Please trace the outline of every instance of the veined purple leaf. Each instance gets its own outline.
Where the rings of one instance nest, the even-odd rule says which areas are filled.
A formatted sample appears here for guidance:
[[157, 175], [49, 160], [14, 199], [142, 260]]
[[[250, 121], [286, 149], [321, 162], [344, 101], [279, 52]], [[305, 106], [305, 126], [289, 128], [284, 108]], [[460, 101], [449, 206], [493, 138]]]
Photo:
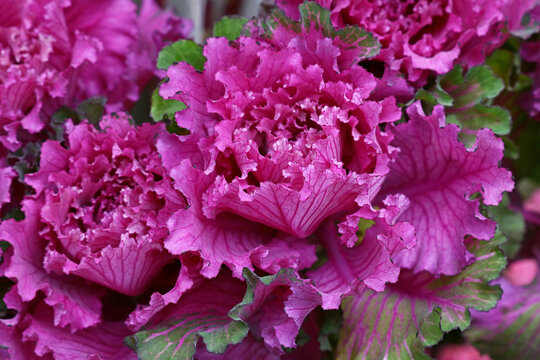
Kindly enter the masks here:
[[[494, 136], [491, 130], [485, 129], [477, 131], [477, 140], [472, 148], [467, 148], [458, 139], [459, 130], [454, 124], [445, 125], [445, 113], [440, 105], [436, 106], [431, 115], [425, 115], [418, 101], [406, 109], [411, 121], [399, 125], [394, 128], [395, 139], [392, 145], [400, 148], [400, 153], [395, 163], [390, 165], [390, 172], [383, 185], [380, 197], [395, 193], [403, 193], [410, 201], [410, 206], [398, 219], [414, 225], [416, 232], [416, 245], [411, 251], [399, 253], [396, 259], [398, 264], [417, 272], [425, 270], [435, 274], [455, 275], [474, 259], [464, 246], [464, 236], [470, 235], [478, 239], [487, 240], [494, 236], [496, 224], [482, 215], [479, 211], [480, 198], [485, 205], [497, 205], [502, 199], [503, 192], [513, 190], [513, 182], [509, 171], [500, 167], [499, 163], [503, 156], [503, 142]], [[470, 198], [475, 193], [481, 195], [476, 199]]]

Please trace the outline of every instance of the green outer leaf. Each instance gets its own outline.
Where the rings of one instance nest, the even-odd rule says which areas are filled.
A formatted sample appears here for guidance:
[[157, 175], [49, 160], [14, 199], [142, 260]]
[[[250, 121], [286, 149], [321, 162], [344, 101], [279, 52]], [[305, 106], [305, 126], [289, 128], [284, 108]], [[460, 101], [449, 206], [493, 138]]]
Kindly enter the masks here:
[[190, 133], [190, 131], [177, 125], [178, 124], [174, 121], [171, 121], [168, 125], [167, 123], [166, 129], [169, 133], [178, 135], [182, 136], [189, 135]]
[[247, 324], [241, 321], [233, 321], [229, 318], [218, 313], [214, 314], [209, 313], [204, 315], [198, 314], [187, 314], [176, 320], [170, 321], [155, 328], [141, 331], [127, 338], [125, 344], [134, 349], [141, 360], [184, 360], [192, 359], [195, 352], [198, 339], [202, 338], [209, 352], [223, 353], [229, 344], [238, 344], [244, 339], [249, 330]]
[[59, 141], [64, 141], [64, 124], [67, 119], [71, 119], [75, 125], [86, 119], [97, 128], [99, 128], [99, 123], [105, 111], [105, 106], [107, 101], [105, 97], [92, 97], [83, 101], [74, 109], [64, 106], [63, 106], [52, 115], [50, 124], [53, 132], [49, 134], [49, 138], [53, 138]]
[[502, 137], [502, 138], [504, 145], [504, 157], [513, 160], [517, 160], [519, 157], [519, 149], [516, 143], [511, 139], [507, 137]]
[[498, 247], [505, 239], [499, 234], [489, 242], [475, 240], [468, 244], [469, 251], [477, 256], [477, 261], [464, 269], [461, 273], [455, 276], [444, 276], [438, 279], [425, 272], [417, 274], [403, 271], [397, 284], [388, 286], [384, 292], [377, 293], [371, 290], [364, 290], [359, 296], [346, 298], [342, 304], [344, 319], [344, 326], [341, 330], [336, 359], [418, 359], [429, 358], [423, 351], [424, 346], [432, 346], [440, 341], [444, 333], [456, 328], [463, 330], [470, 325], [469, 307], [484, 311], [494, 307], [501, 295], [500, 287], [486, 284], [497, 277], [507, 262]]
[[177, 62], [185, 62], [193, 66], [197, 71], [203, 71], [206, 60], [203, 54], [203, 49], [196, 43], [190, 40], [181, 40], [163, 48], [158, 55], [157, 66], [160, 69], [166, 70], [172, 65]]
[[482, 104], [478, 104], [474, 106], [460, 111], [452, 112], [448, 110], [447, 123], [453, 123], [458, 125], [463, 128], [470, 130], [478, 130], [482, 128], [488, 128], [498, 135], [506, 135], [510, 133], [511, 127], [511, 116], [508, 110], [498, 106], [488, 107]]
[[451, 96], [454, 100], [453, 106], [457, 108], [465, 107], [479, 103], [484, 100], [493, 98], [499, 94], [504, 88], [504, 84], [487, 66], [477, 66], [470, 69], [464, 78], [461, 66], [457, 65], [454, 69], [441, 77], [438, 81], [441, 88]]
[[321, 351], [334, 351], [337, 343], [337, 338], [336, 336], [343, 325], [343, 313], [339, 310], [328, 310], [323, 312], [323, 319], [321, 327], [319, 332], [318, 339], [320, 346]]
[[246, 337], [249, 330], [248, 326], [246, 323], [239, 321], [231, 321], [224, 327], [206, 330], [200, 333], [206, 346], [207, 351], [218, 354], [223, 353], [229, 344], [238, 344]]
[[179, 111], [186, 109], [188, 107], [182, 102], [177, 100], [171, 99], [163, 99], [159, 94], [159, 86], [152, 92], [151, 109], [151, 116], [155, 122], [161, 121], [167, 118], [174, 120], [174, 114]]
[[105, 111], [106, 98], [102, 97], [94, 97], [86, 100], [82, 102], [77, 106], [76, 111], [80, 119], [82, 120], [86, 119], [90, 123], [97, 127]]
[[241, 17], [224, 17], [215, 24], [213, 31], [213, 36], [218, 37], [225, 37], [231, 41], [236, 40], [241, 34], [244, 25], [249, 21], [245, 18]]
[[[484, 128], [488, 128], [498, 135], [506, 135], [510, 133], [512, 122], [510, 111], [500, 106], [491, 106], [492, 99], [498, 95], [505, 87], [504, 82], [487, 66], [472, 67], [464, 77], [462, 67], [458, 65], [448, 73], [438, 78], [434, 86], [428, 90], [420, 89], [414, 99], [421, 100], [426, 112], [430, 113], [437, 104], [444, 106], [447, 117], [447, 122], [459, 125], [462, 129], [474, 131]], [[476, 140], [474, 136], [467, 136], [471, 139], [464, 139], [465, 143]], [[503, 76], [507, 76], [502, 68], [496, 68]], [[469, 132], [462, 132], [467, 134], [473, 135]]]
[[[518, 51], [520, 44], [518, 43], [512, 46], [517, 48], [513, 51], [503, 48], [495, 50], [486, 60], [486, 64], [491, 68], [494, 73], [504, 81], [505, 87], [508, 91], [519, 92], [529, 87], [533, 84], [533, 78], [522, 73], [521, 64], [522, 61]], [[512, 42], [513, 38], [510, 38], [505, 45], [505, 46]]]

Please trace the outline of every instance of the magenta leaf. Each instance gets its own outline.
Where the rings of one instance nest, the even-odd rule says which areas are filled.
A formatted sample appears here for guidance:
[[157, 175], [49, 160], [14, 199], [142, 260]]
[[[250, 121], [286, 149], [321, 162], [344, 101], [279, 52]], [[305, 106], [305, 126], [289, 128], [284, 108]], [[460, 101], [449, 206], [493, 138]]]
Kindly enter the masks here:
[[243, 275], [248, 284], [246, 294], [242, 302], [235, 306], [229, 314], [233, 319], [245, 321], [249, 324], [251, 329], [263, 337], [267, 345], [279, 349], [283, 346], [289, 348], [296, 347], [295, 339], [306, 316], [315, 308], [321, 304], [321, 296], [310, 283], [309, 281], [300, 279], [293, 269], [282, 269], [278, 274], [269, 276], [259, 277], [248, 269], [244, 269]]

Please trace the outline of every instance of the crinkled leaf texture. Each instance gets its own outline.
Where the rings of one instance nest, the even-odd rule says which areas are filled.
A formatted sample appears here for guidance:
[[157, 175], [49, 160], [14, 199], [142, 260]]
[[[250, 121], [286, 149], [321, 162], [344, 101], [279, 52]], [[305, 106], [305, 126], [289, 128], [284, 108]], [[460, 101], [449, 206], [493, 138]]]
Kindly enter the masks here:
[[[478, 130], [476, 143], [470, 148], [466, 148], [458, 139], [459, 129], [454, 124], [446, 125], [443, 106], [437, 105], [430, 116], [425, 115], [419, 102], [415, 102], [406, 110], [411, 120], [392, 128], [395, 138], [392, 144], [400, 149], [397, 160], [390, 165], [390, 171], [379, 196], [395, 193], [404, 194], [410, 201], [410, 207], [397, 219], [411, 223], [416, 228], [416, 245], [413, 249], [399, 253], [396, 258], [398, 265], [418, 271], [426, 270], [434, 274], [456, 275], [473, 257], [462, 244], [466, 234], [482, 240], [489, 240], [495, 233], [495, 223], [482, 215], [479, 210], [480, 198], [486, 205], [496, 205], [501, 201], [503, 192], [512, 190], [514, 185], [509, 171], [498, 166], [503, 156], [503, 142], [494, 136], [490, 129]], [[474, 200], [470, 197], [477, 193], [479, 197]]]
[[251, 330], [264, 339], [265, 343], [271, 347], [280, 350], [281, 346], [289, 348], [296, 347], [295, 339], [306, 316], [314, 309], [321, 304], [321, 296], [308, 280], [301, 280], [293, 269], [283, 269], [275, 275], [260, 277], [245, 268], [243, 274], [248, 286], [244, 299], [228, 313], [233, 319], [242, 320], [249, 324]]
[[[214, 181], [204, 195], [203, 213], [208, 218], [214, 218], [221, 213], [234, 213], [252, 221], [261, 223], [300, 238], [309, 237], [326, 217], [345, 210], [356, 210], [355, 198], [360, 195], [372, 198], [379, 188], [387, 171], [393, 149], [388, 147], [391, 137], [379, 129], [378, 124], [399, 120], [400, 113], [392, 97], [379, 101], [368, 100], [376, 85], [376, 79], [357, 63], [377, 49], [378, 45], [370, 35], [357, 28], [351, 28], [349, 33], [336, 31], [332, 28], [326, 11], [314, 4], [305, 4], [305, 17], [300, 23], [281, 17], [259, 25], [271, 32], [258, 34], [253, 38], [241, 37], [233, 42], [221, 37], [207, 40], [203, 53], [207, 59], [202, 73], [186, 63], [179, 63], [170, 67], [167, 74], [170, 80], [162, 85], [160, 93], [164, 98], [184, 101], [189, 108], [176, 114], [177, 125], [189, 129], [190, 135], [180, 141], [200, 152], [199, 160], [190, 155], [191, 162], [206, 174], [216, 174]], [[180, 154], [175, 157], [178, 165], [186, 154]]]
[[98, 131], [87, 123], [66, 126], [70, 145], [66, 148], [55, 141], [47, 141], [42, 147], [39, 172], [26, 176], [26, 182], [35, 188], [43, 205], [40, 211], [40, 235], [46, 242], [46, 255], [42, 264], [47, 271], [63, 274], [74, 274], [127, 295], [137, 295], [143, 292], [163, 266], [171, 260], [171, 255], [164, 251], [162, 242], [167, 235], [167, 230], [164, 224], [171, 214], [185, 205], [182, 197], [173, 188], [169, 177], [165, 176], [165, 171], [155, 147], [155, 137], [164, 130], [162, 125], [145, 124], [139, 127], [132, 126], [126, 113], [104, 116], [98, 124], [104, 131]]
[[11, 150], [17, 149], [48, 125], [46, 120], [62, 105], [73, 106], [83, 100], [95, 96], [107, 96], [109, 110], [118, 110], [132, 105], [139, 97], [140, 91], [155, 74], [155, 60], [160, 49], [167, 43], [187, 36], [191, 26], [189, 21], [177, 17], [157, 5], [154, 0], [143, 0], [139, 10], [131, 0], [88, 0], [68, 1], [46, 0], [7, 0], [2, 2], [2, 11], [9, 20], [0, 19], [0, 30], [6, 40], [2, 42], [3, 61], [0, 70], [0, 143]]
[[376, 292], [366, 288], [360, 295], [348, 298], [343, 303], [344, 325], [341, 331], [337, 355], [337, 359], [422, 359], [429, 358], [423, 351], [424, 346], [432, 346], [440, 341], [444, 333], [456, 328], [464, 331], [470, 324], [470, 314], [469, 309], [473, 308], [483, 311], [487, 311], [495, 306], [502, 293], [500, 287], [488, 285], [489, 281], [497, 277], [507, 262], [498, 247], [504, 238], [499, 236], [488, 242], [476, 240], [468, 241], [468, 249], [477, 257], [477, 261], [467, 267], [458, 275], [437, 278], [426, 272], [415, 274], [410, 271], [402, 271], [399, 281], [395, 284], [388, 285], [384, 292]]
[[381, 130], [378, 124], [397, 121], [401, 115], [392, 97], [378, 102], [369, 100], [370, 91], [376, 86], [376, 79], [356, 62], [379, 45], [366, 34], [349, 38], [332, 29], [330, 22], [314, 11], [301, 24], [283, 18], [272, 25], [271, 37], [266, 32], [255, 38], [241, 37], [233, 42], [223, 37], [208, 39], [203, 51], [206, 60], [202, 72], [185, 62], [171, 66], [167, 72], [169, 80], [162, 85], [160, 93], [164, 98], [184, 101], [189, 108], [175, 114], [177, 123], [191, 132], [186, 137], [161, 136], [158, 148], [177, 188], [187, 197], [190, 207], [178, 211], [168, 222], [170, 234], [164, 245], [172, 254], [179, 255], [191, 251], [200, 253], [204, 263], [200, 274], [209, 278], [216, 276], [223, 263], [239, 278], [244, 267], [275, 273], [283, 266], [301, 270], [311, 266], [315, 246], [307, 238], [331, 215], [359, 208], [355, 200], [360, 194], [369, 202], [375, 196], [388, 171], [388, 164], [396, 152], [389, 144], [391, 136]]
[[[533, 7], [534, 1], [521, 1], [518, 6], [512, 1], [463, 0], [447, 1], [413, 0], [392, 2], [364, 0], [315, 0], [330, 10], [332, 23], [339, 29], [349, 25], [360, 26], [373, 34], [383, 45], [381, 51], [375, 59], [385, 63], [385, 73], [402, 73], [414, 86], [423, 86], [431, 73], [444, 74], [451, 70], [455, 64], [460, 63], [468, 67], [480, 64], [484, 61], [486, 55], [501, 45], [508, 36], [506, 32], [501, 31], [507, 20], [513, 29], [518, 27], [525, 12]], [[277, 4], [291, 17], [299, 18], [298, 6], [304, 0], [276, 0]]]
[[45, 294], [44, 302], [54, 308], [54, 326], [64, 327], [69, 324], [73, 330], [83, 329], [98, 324], [100, 320], [102, 303], [99, 298], [102, 294], [102, 290], [94, 286], [88, 286], [81, 278], [66, 278], [60, 275], [46, 272], [43, 266], [43, 260], [45, 256], [45, 240], [38, 234], [39, 218], [39, 211], [44, 204], [33, 201], [27, 201], [23, 203], [25, 218], [21, 223], [11, 220], [4, 221], [0, 226], [0, 239], [7, 241], [13, 246], [13, 254], [11, 258], [9, 267], [4, 271], [4, 276], [17, 280], [17, 291], [23, 301], [27, 302], [33, 300], [39, 290]]
[[504, 277], [494, 282], [501, 285], [503, 292], [503, 296], [496, 308], [486, 313], [473, 311], [473, 323], [471, 327], [465, 334], [467, 339], [483, 352], [488, 353], [493, 360], [513, 359], [534, 360], [540, 358], [540, 283], [538, 276], [531, 285], [525, 286], [514, 285]]
[[277, 272], [280, 267], [307, 268], [315, 261], [315, 246], [289, 236], [276, 237], [276, 231], [272, 229], [232, 214], [220, 214], [214, 219], [209, 219], [202, 213], [202, 202], [204, 193], [212, 182], [213, 177], [205, 174], [192, 166], [190, 160], [184, 160], [171, 171], [171, 176], [175, 181], [175, 185], [187, 198], [189, 207], [180, 210], [171, 216], [167, 223], [171, 234], [165, 242], [165, 246], [171, 253], [179, 255], [191, 252], [200, 253], [203, 263], [200, 273], [207, 278], [215, 277], [224, 263], [232, 270], [235, 277], [242, 278], [242, 271], [244, 267], [254, 270], [254, 266], [270, 272]]
[[32, 341], [36, 341], [35, 353], [41, 356], [52, 354], [55, 360], [116, 360], [120, 359], [124, 360], [136, 360], [137, 357], [132, 350], [123, 344], [123, 338], [129, 334], [127, 328], [120, 322], [102, 322], [98, 326], [72, 333], [66, 328], [60, 328], [53, 325], [53, 315], [51, 309], [43, 304], [40, 304], [33, 315], [29, 317], [30, 325], [23, 331], [23, 340], [31, 341], [25, 345], [29, 346]]

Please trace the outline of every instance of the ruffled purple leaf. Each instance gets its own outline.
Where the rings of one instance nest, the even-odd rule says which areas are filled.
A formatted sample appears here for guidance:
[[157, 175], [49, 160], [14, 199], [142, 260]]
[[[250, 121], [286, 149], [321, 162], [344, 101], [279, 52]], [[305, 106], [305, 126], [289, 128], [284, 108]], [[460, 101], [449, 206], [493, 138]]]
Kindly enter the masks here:
[[[387, 282], [397, 282], [400, 268], [392, 261], [400, 252], [415, 246], [414, 229], [410, 224], [395, 221], [396, 217], [405, 209], [399, 210], [394, 214], [389, 214], [393, 209], [393, 201], [401, 201], [396, 198], [390, 198], [385, 200], [388, 207], [378, 213], [362, 209], [355, 213], [348, 216], [346, 220], [336, 226], [331, 220], [322, 226], [317, 235], [328, 257], [327, 261], [319, 268], [308, 273], [323, 297], [322, 308], [327, 309], [334, 309], [338, 308], [343, 297], [355, 293], [366, 286], [376, 291], [383, 291]], [[367, 219], [375, 219], [364, 229], [359, 229]], [[338, 235], [338, 228], [342, 234], [341, 239]], [[398, 207], [407, 206], [406, 202]]]
[[12, 181], [15, 178], [16, 174], [15, 170], [11, 167], [10, 167], [5, 164], [5, 159], [0, 158], [0, 209], [2, 205], [10, 202], [11, 198], [10, 190]]
[[[145, 125], [138, 129], [130, 125], [126, 114], [104, 118], [99, 124], [105, 131], [100, 133], [86, 123], [69, 128], [69, 149], [62, 147], [58, 142], [48, 141], [43, 145], [39, 172], [27, 176], [26, 182], [33, 186], [44, 199], [44, 205], [40, 212], [42, 223], [49, 229], [41, 235], [49, 241], [44, 265], [47, 270], [67, 274], [74, 274], [126, 294], [133, 295], [140, 294], [164, 265], [171, 260], [171, 256], [164, 251], [162, 242], [167, 235], [164, 223], [172, 213], [184, 205], [184, 200], [174, 189], [162, 165], [154, 145], [156, 135], [163, 130], [161, 126]], [[55, 245], [56, 240], [60, 242], [61, 247]]]
[[139, 15], [135, 4], [128, 0], [66, 1], [45, 0], [4, 1], [1, 8], [7, 17], [0, 19], [0, 29], [3, 35], [0, 47], [4, 55], [0, 71], [0, 143], [13, 152], [48, 125], [47, 119], [62, 106], [73, 106], [85, 99], [96, 96], [107, 96], [109, 109], [119, 110], [123, 107], [130, 107], [139, 97], [140, 91], [155, 73], [154, 64], [159, 50], [169, 42], [186, 37], [190, 29], [189, 22], [159, 8], [153, 0], [144, 0]]
[[245, 321], [258, 337], [262, 337], [267, 345], [278, 350], [283, 346], [289, 348], [296, 347], [295, 339], [304, 320], [311, 311], [321, 304], [321, 296], [307, 280], [303, 280], [291, 269], [284, 269], [275, 275], [260, 277], [245, 268], [243, 275], [248, 285], [245, 298], [228, 313], [233, 319]]
[[79, 278], [67, 278], [60, 275], [48, 273], [43, 267], [43, 260], [45, 256], [45, 242], [39, 232], [39, 210], [42, 204], [32, 201], [28, 201], [23, 204], [23, 209], [26, 218], [20, 222], [9, 220], [3, 222], [0, 226], [0, 239], [7, 241], [13, 246], [13, 254], [10, 260], [10, 266], [4, 271], [4, 276], [17, 280], [17, 290], [22, 300], [27, 302], [33, 300], [39, 290], [45, 294], [45, 303], [54, 308], [56, 326], [63, 327], [69, 324], [73, 330], [81, 329], [96, 325], [100, 320], [102, 306], [99, 297], [102, 293], [101, 289], [89, 286]]
[[513, 183], [510, 172], [499, 167], [499, 162], [503, 156], [503, 142], [496, 138], [489, 129], [478, 130], [476, 142], [472, 148], [467, 148], [457, 139], [459, 129], [454, 125], [446, 125], [442, 107], [436, 105], [432, 115], [428, 116], [424, 114], [419, 102], [415, 102], [408, 110], [411, 120], [407, 123], [396, 126], [393, 130], [395, 137], [393, 145], [400, 148], [400, 153], [395, 163], [390, 165], [391, 169], [381, 191], [382, 195], [398, 193], [404, 194], [410, 201], [410, 206], [398, 219], [411, 223], [416, 229], [416, 246], [409, 251], [399, 254], [396, 259], [399, 265], [417, 271], [426, 270], [435, 274], [456, 274], [473, 258], [463, 245], [464, 235], [471, 235], [479, 239], [488, 240], [495, 234], [495, 223], [485, 218], [479, 211], [479, 199], [474, 200], [470, 197], [477, 192], [485, 205], [496, 205], [501, 201], [503, 192], [513, 190]]
[[181, 264], [181, 268], [176, 280], [175, 284], [170, 290], [163, 294], [159, 292], [153, 292], [148, 303], [143, 305], [139, 304], [135, 310], [129, 315], [125, 323], [128, 328], [134, 332], [138, 331], [144, 326], [149, 323], [152, 318], [170, 304], [176, 304], [184, 293], [194, 287], [198, 287], [203, 279], [199, 273], [203, 262], [199, 255], [195, 253], [187, 253], [179, 256]]
[[[361, 196], [371, 201], [379, 189], [393, 154], [389, 144], [391, 137], [379, 129], [378, 124], [396, 121], [401, 116], [393, 98], [377, 101], [369, 100], [370, 93], [376, 86], [376, 79], [356, 63], [379, 47], [370, 35], [355, 28], [341, 33], [330, 28], [328, 13], [316, 5], [306, 5], [305, 18], [300, 24], [282, 16], [270, 20], [252, 33], [257, 39], [242, 37], [232, 42], [224, 38], [210, 38], [202, 51], [206, 61], [202, 73], [183, 62], [168, 68], [168, 81], [161, 86], [160, 94], [165, 98], [183, 101], [189, 108], [176, 114], [177, 125], [191, 132], [177, 141], [178, 148], [184, 143], [190, 151], [177, 154], [163, 154], [166, 163], [179, 164], [187, 158], [214, 182], [205, 191], [202, 207], [204, 216], [213, 219], [224, 213], [232, 213], [301, 238], [311, 235], [325, 218], [339, 212], [357, 210], [355, 198]], [[201, 153], [195, 157], [196, 146]], [[273, 31], [264, 33], [270, 26]]]
[[171, 171], [172, 178], [176, 181], [175, 185], [184, 195], [188, 201], [189, 207], [180, 210], [172, 215], [168, 222], [170, 235], [165, 242], [165, 247], [172, 253], [178, 255], [191, 252], [199, 252], [204, 264], [199, 273], [208, 278], [214, 278], [218, 273], [222, 264], [228, 266], [236, 277], [240, 278], [244, 267], [252, 269], [254, 263], [266, 270], [275, 269], [275, 263], [286, 263], [292, 267], [309, 267], [314, 261], [314, 246], [307, 244], [297, 244], [297, 240], [290, 237], [276, 238], [276, 231], [235, 215], [227, 214], [220, 214], [214, 219], [209, 219], [204, 216], [202, 209], [203, 195], [213, 178], [207, 175], [191, 166], [189, 161], [185, 160]]
[[358, 191], [365, 188], [359, 179], [348, 175], [343, 171], [319, 169], [315, 166], [309, 166], [302, 170], [302, 188], [296, 189], [269, 182], [262, 183], [259, 188], [246, 184], [242, 187], [242, 182], [234, 181], [229, 185], [224, 178], [217, 178], [209, 198], [209, 206], [213, 209], [206, 212], [209, 216], [214, 216], [214, 211], [233, 211], [245, 218], [263, 223], [267, 225], [292, 234], [297, 237], [302, 238], [307, 236], [314, 232], [321, 222], [330, 215], [355, 208], [351, 198], [358, 195]]
[[117, 323], [103, 322], [96, 327], [90, 328], [73, 333], [67, 329], [54, 326], [52, 311], [45, 306], [38, 306], [38, 309], [28, 319], [30, 325], [23, 331], [23, 340], [30, 342], [35, 342], [35, 353], [43, 358], [50, 354], [56, 359], [61, 360], [85, 360], [89, 359], [102, 360], [110, 360], [119, 359], [134, 360], [138, 358], [133, 351], [123, 344], [123, 339], [130, 333], [122, 323]]

